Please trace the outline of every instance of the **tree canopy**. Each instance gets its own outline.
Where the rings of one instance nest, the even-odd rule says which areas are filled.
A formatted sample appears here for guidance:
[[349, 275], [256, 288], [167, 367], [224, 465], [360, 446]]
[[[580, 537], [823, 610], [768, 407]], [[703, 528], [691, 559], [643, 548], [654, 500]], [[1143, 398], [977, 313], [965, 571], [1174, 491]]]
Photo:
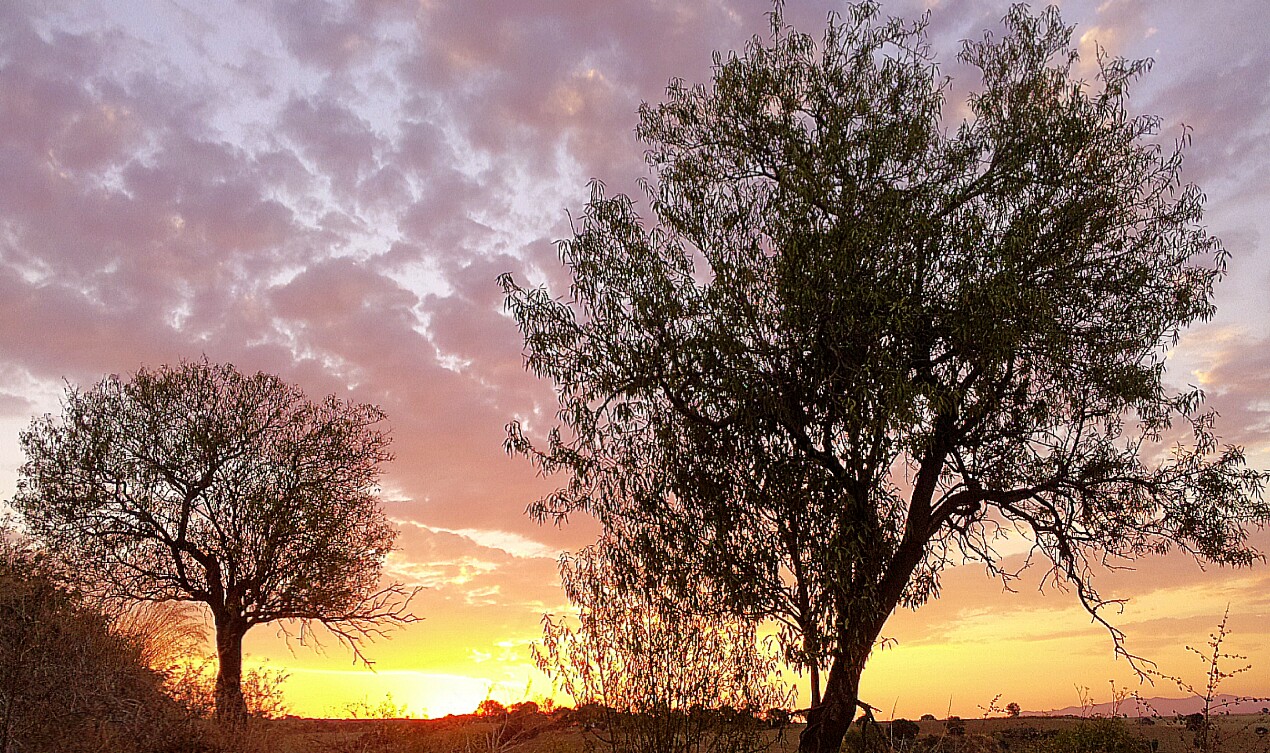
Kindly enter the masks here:
[[159, 601], [176, 600], [207, 603], [214, 619], [218, 651], [217, 714], [232, 719], [245, 713], [240, 683], [242, 637], [252, 626], [280, 621], [323, 624], [360, 655], [359, 640], [379, 633], [386, 623], [410, 621], [403, 588], [380, 585], [382, 564], [397, 535], [377, 502], [380, 466], [392, 457], [380, 409], [331, 397], [315, 404], [300, 389], [266, 373], [249, 374], [204, 360], [137, 371], [128, 381], [111, 375], [86, 390], [68, 386], [59, 416], [36, 418], [20, 438], [25, 455], [13, 504], [30, 532], [70, 564], [85, 588], [110, 599]]
[[[979, 90], [954, 103], [926, 38], [926, 17], [912, 23], [884, 17], [867, 1], [830, 18], [822, 41], [785, 26], [777, 9], [769, 39], [755, 38], [740, 54], [717, 55], [709, 86], [672, 81], [661, 104], [641, 106], [637, 134], [647, 147], [646, 218], [628, 195], [610, 195], [599, 181], [559, 252], [574, 281], [567, 298], [502, 277], [508, 306], [525, 335], [527, 367], [557, 386], [559, 427], [537, 442], [511, 423], [507, 447], [569, 481], [531, 508], [543, 520], [583, 511], [595, 515], [621, 543], [629, 580], [651, 580], [689, 600], [687, 608], [766, 616], [781, 621], [787, 656], [812, 673], [813, 702], [802, 750], [836, 750], [857, 709], [859, 673], [895, 607], [917, 607], [937, 593], [941, 569], [967, 555], [1008, 578], [991, 543], [1000, 529], [1027, 532], [1034, 558], [1049, 561], [1053, 582], [1069, 585], [1125, 652], [1121, 634], [1105, 620], [1093, 576], [1099, 566], [1178, 549], [1210, 562], [1243, 566], [1260, 559], [1246, 532], [1270, 519], [1261, 472], [1247, 468], [1240, 448], [1222, 445], [1197, 390], [1175, 391], [1165, 380], [1166, 356], [1184, 327], [1213, 315], [1213, 285], [1225, 271], [1226, 251], [1202, 226], [1203, 193], [1180, 179], [1187, 134], [1162, 145], [1159, 118], [1130, 114], [1128, 92], [1149, 63], [1098, 56], [1094, 81], [1077, 79], [1078, 56], [1057, 10], [1011, 9], [1002, 34], [964, 43], [957, 59], [981, 73]], [[818, 674], [830, 670], [822, 698]]]

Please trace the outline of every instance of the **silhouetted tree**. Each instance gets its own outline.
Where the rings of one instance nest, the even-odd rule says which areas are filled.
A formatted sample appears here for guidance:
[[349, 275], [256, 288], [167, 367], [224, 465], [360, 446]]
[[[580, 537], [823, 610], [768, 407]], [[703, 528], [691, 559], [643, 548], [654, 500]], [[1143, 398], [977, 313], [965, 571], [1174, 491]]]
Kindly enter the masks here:
[[[560, 253], [574, 280], [567, 299], [502, 278], [508, 306], [525, 335], [528, 368], [556, 384], [562, 427], [537, 444], [511, 423], [507, 447], [530, 458], [543, 473], [567, 472], [570, 481], [532, 507], [541, 520], [586, 510], [616, 534], [631, 573], [698, 605], [779, 619], [787, 657], [812, 673], [812, 706], [801, 750], [836, 751], [859, 705], [859, 677], [890, 613], [899, 606], [915, 608], [937, 593], [941, 569], [965, 555], [997, 567], [992, 535], [1001, 528], [1026, 530], [1056, 583], [1067, 583], [1124, 653], [1121, 633], [1106, 623], [1091, 576], [1099, 565], [1177, 548], [1209, 561], [1244, 566], [1261, 557], [1246, 541], [1246, 529], [1270, 518], [1261, 473], [1247, 469], [1240, 448], [1220, 446], [1197, 390], [1176, 394], [1164, 385], [1165, 355], [1183, 327], [1213, 314], [1212, 287], [1225, 268], [1226, 251], [1201, 228], [1203, 194], [1179, 180], [1186, 134], [1172, 150], [1157, 145], [1158, 118], [1129, 115], [1127, 92], [1148, 64], [1100, 57], [1094, 82], [1075, 80], [1076, 53], [1057, 10], [1011, 9], [1002, 36], [965, 43], [958, 59], [983, 75], [959, 125], [949, 129], [950, 110], [922, 22], [883, 21], [868, 1], [831, 18], [822, 43], [784, 26], [777, 11], [770, 40], [754, 39], [740, 55], [717, 56], [710, 86], [670, 85], [664, 104], [641, 106], [638, 134], [648, 148], [647, 221], [626, 195], [609, 196], [599, 182]], [[828, 667], [822, 698], [818, 672]]]
[[254, 625], [287, 620], [323, 624], [362, 658], [360, 640], [380, 633], [388, 624], [414, 620], [406, 611], [408, 597], [399, 586], [380, 587], [381, 566], [397, 534], [380, 509], [376, 495], [381, 466], [390, 457], [380, 409], [329, 397], [314, 404], [298, 389], [269, 374], [244, 375], [231, 366], [203, 361], [136, 371], [129, 381], [111, 375], [87, 390], [68, 387], [59, 417], [38, 417], [20, 437], [26, 455], [13, 504], [34, 535], [70, 564], [83, 585], [106, 597], [128, 600], [203, 602], [213, 614], [217, 647], [216, 714], [233, 722], [246, 715], [241, 686], [242, 639]]

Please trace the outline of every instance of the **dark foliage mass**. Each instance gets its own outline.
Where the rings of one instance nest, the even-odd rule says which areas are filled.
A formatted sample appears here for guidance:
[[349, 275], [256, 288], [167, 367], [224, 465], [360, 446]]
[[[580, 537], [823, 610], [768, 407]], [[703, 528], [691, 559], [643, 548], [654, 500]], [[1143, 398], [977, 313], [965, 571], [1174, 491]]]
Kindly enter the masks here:
[[1095, 81], [1077, 81], [1072, 33], [1053, 8], [1038, 14], [1018, 5], [1004, 18], [1005, 33], [965, 43], [958, 59], [982, 76], [961, 123], [950, 128], [949, 83], [940, 77], [921, 22], [890, 20], [865, 1], [831, 18], [822, 42], [786, 27], [775, 12], [772, 35], [717, 61], [709, 86], [671, 82], [664, 103], [642, 107], [638, 132], [647, 147], [646, 217], [626, 195], [608, 195], [599, 183], [560, 253], [574, 281], [567, 297], [502, 279], [510, 309], [524, 333], [528, 366], [558, 389], [560, 427], [535, 440], [511, 424], [507, 447], [569, 481], [532, 508], [544, 520], [583, 511], [597, 516], [616, 541], [629, 589], [655, 584], [700, 613], [724, 611], [778, 620], [787, 659], [811, 673], [813, 702], [803, 750], [835, 751], [857, 710], [860, 673], [893, 609], [919, 606], [937, 594], [943, 568], [968, 556], [1008, 579], [992, 541], [999, 530], [1025, 533], [1053, 583], [1070, 588], [1125, 652], [1092, 577], [1100, 566], [1173, 550], [1236, 567], [1260, 560], [1246, 533], [1270, 518], [1261, 473], [1247, 468], [1240, 448], [1221, 445], [1198, 391], [1174, 392], [1165, 383], [1165, 355], [1184, 327], [1213, 315], [1212, 287], [1224, 272], [1226, 252], [1202, 227], [1203, 194], [1180, 179], [1186, 133], [1173, 146], [1160, 144], [1158, 118], [1131, 115], [1127, 95], [1147, 63], [1100, 57]]
[[163, 678], [144, 664], [141, 646], [110, 630], [107, 616], [84, 601], [80, 594], [64, 583], [51, 559], [0, 527], [0, 753], [116, 751], [126, 753], [174, 749], [192, 736], [183, 710], [163, 693]]
[[378, 504], [377, 484], [382, 464], [391, 458], [379, 408], [328, 398], [315, 404], [298, 388], [266, 373], [250, 375], [204, 360], [137, 371], [128, 381], [112, 375], [87, 389], [68, 388], [60, 416], [37, 418], [20, 439], [26, 455], [13, 504], [32, 534], [67, 563], [80, 585], [98, 595], [119, 600], [190, 601], [207, 604], [214, 620], [219, 661], [216, 695], [217, 715], [232, 720], [246, 715], [241, 686], [242, 638], [252, 626], [280, 621], [319, 622], [358, 651], [358, 640], [378, 634], [386, 623], [411, 621], [401, 587], [380, 587], [381, 566], [397, 535]]

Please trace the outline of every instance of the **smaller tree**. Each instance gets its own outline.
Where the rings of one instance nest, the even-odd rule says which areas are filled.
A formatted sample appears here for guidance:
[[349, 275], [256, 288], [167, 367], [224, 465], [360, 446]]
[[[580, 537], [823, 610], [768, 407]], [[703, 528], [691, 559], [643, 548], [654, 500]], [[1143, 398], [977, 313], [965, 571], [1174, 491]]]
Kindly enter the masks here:
[[593, 732], [614, 753], [737, 753], [765, 748], [771, 741], [759, 716], [791, 705], [794, 692], [780, 681], [775, 658], [760, 649], [755, 623], [734, 618], [684, 614], [679, 606], [655, 593], [636, 589], [602, 542], [560, 562], [565, 592], [578, 611], [576, 624], [544, 616], [544, 639], [533, 651], [539, 667], [582, 709], [592, 709], [601, 716]]
[[1005, 709], [1008, 717], [1013, 718], [1017, 718], [1021, 716], [1021, 708], [1019, 704], [1015, 702], [1011, 702], [1007, 704]]
[[302, 632], [314, 622], [323, 625], [361, 657], [360, 640], [381, 634], [388, 625], [416, 620], [407, 610], [410, 594], [398, 585], [380, 586], [381, 566], [397, 535], [378, 504], [377, 486], [382, 464], [392, 458], [380, 408], [329, 398], [315, 404], [300, 389], [266, 373], [249, 374], [204, 360], [137, 371], [129, 381], [112, 374], [87, 390], [68, 387], [60, 416], [36, 418], [19, 439], [26, 455], [13, 504], [31, 533], [72, 565], [83, 587], [105, 597], [126, 601], [188, 601], [205, 603], [212, 613], [217, 647], [216, 714], [233, 722], [247, 714], [241, 687], [242, 643], [246, 631], [259, 624], [298, 620]]

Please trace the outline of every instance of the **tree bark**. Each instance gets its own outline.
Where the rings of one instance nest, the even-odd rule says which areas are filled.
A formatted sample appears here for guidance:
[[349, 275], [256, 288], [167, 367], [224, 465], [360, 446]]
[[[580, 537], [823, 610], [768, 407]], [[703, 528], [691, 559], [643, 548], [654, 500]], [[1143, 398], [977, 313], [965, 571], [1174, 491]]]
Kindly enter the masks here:
[[867, 654], [860, 656], [845, 656], [840, 653], [834, 660], [830, 668], [821, 703], [812, 707], [807, 714], [808, 724], [799, 737], [799, 753], [836, 753], [840, 750], [843, 739], [855, 717], [858, 700], [859, 682]]
[[215, 687], [215, 718], [222, 723], [235, 727], [246, 721], [247, 711], [241, 685], [242, 663], [242, 643], [247, 627], [241, 618], [229, 616], [222, 617], [218, 615], [215, 622], [218, 659], [218, 669]]

